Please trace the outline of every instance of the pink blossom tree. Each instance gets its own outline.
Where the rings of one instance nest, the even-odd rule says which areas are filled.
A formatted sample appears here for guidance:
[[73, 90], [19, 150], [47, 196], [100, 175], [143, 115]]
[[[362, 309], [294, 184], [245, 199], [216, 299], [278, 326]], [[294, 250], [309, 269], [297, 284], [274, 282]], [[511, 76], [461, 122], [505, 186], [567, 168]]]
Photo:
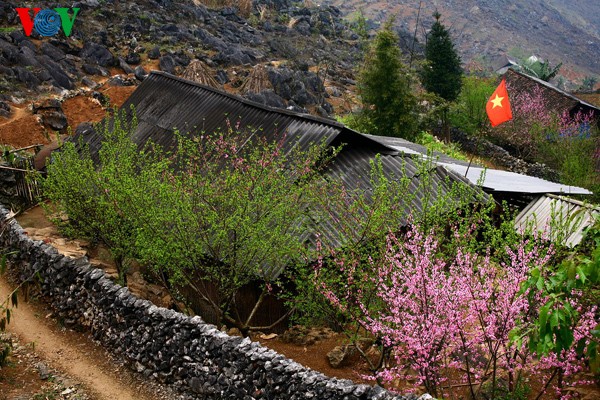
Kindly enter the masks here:
[[[354, 280], [357, 270], [366, 268], [356, 261], [342, 260], [331, 254], [332, 260], [328, 264], [322, 256], [315, 268], [315, 282], [326, 299], [381, 343], [381, 353], [386, 359], [373, 372], [379, 383], [391, 385], [398, 380], [413, 382], [415, 389], [422, 384], [432, 395], [442, 397], [453, 387], [466, 387], [472, 399], [480, 398], [483, 393], [494, 398], [504, 392], [512, 396], [525, 379], [533, 378], [541, 382], [544, 392], [551, 388], [566, 397], [565, 387], [578, 382], [575, 374], [587, 368], [573, 344], [561, 354], [538, 354], [528, 346], [527, 334], [536, 322], [540, 305], [546, 301], [545, 295], [535, 286], [523, 289], [531, 271], [543, 269], [552, 260], [553, 248], [537, 238], [524, 239], [493, 254], [489, 249], [485, 255], [478, 255], [459, 245], [448, 253], [436, 238], [435, 231], [423, 232], [417, 225], [410, 225], [404, 237], [389, 233], [385, 252], [381, 258], [367, 261], [372, 274]], [[573, 327], [578, 341], [589, 337], [595, 326], [596, 308], [584, 308], [574, 295], [573, 306], [580, 307], [582, 316]], [[332, 264], [336, 267], [344, 285], [331, 285], [321, 277], [323, 270]], [[461, 382], [452, 382], [449, 377], [458, 376]], [[457, 232], [457, 240], [465, 239]]]

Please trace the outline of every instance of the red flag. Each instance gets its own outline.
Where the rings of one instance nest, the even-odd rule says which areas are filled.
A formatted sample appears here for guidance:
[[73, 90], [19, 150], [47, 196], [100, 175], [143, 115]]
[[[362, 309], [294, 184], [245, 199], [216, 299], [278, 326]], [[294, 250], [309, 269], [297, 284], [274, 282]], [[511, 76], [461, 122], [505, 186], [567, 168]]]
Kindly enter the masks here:
[[491, 123], [492, 127], [494, 127], [502, 123], [512, 119], [512, 113], [507, 91], [506, 86], [505, 79], [503, 79], [486, 104], [486, 111]]

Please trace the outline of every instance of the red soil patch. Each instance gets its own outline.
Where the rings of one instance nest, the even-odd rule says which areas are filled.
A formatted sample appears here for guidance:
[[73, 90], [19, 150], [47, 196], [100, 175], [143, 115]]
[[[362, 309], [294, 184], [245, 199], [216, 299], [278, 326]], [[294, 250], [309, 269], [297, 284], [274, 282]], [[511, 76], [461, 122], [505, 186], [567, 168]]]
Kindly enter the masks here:
[[[48, 144], [53, 136], [53, 132], [47, 132], [43, 126], [41, 126], [37, 119], [27, 107], [26, 105], [12, 105], [12, 114], [8, 119], [0, 117], [0, 145], [7, 145], [16, 148], [24, 147], [36, 144]], [[82, 122], [97, 122], [105, 118], [106, 112], [102, 107], [87, 96], [77, 96], [63, 101], [63, 110], [67, 117], [68, 123], [73, 130]], [[133, 86], [119, 87], [115, 86], [108, 86], [99, 90], [110, 99], [111, 105], [120, 107], [137, 87]]]
[[105, 117], [106, 111], [95, 101], [91, 98], [86, 96], [78, 96], [65, 100], [62, 105], [63, 111], [67, 117], [69, 127], [71, 127], [72, 131], [82, 122], [99, 122]]
[[[106, 110], [97, 102], [90, 97], [81, 95], [63, 101], [62, 107], [65, 114], [67, 116], [68, 124], [73, 131], [81, 122], [90, 122], [94, 123], [99, 122], [106, 116]], [[135, 86], [127, 86], [123, 87], [113, 86], [107, 86], [98, 90], [109, 98], [112, 106], [120, 107], [127, 99], [136, 88]]]
[[9, 119], [0, 117], [0, 144], [5, 145], [9, 145], [18, 148], [24, 147], [36, 144], [45, 144], [50, 143], [44, 128], [39, 124], [35, 116], [27, 109], [25, 105], [21, 105], [17, 106], [13, 105], [12, 113]]
[[135, 86], [107, 86], [99, 90], [100, 92], [109, 97], [111, 105], [119, 107], [123, 105], [123, 104], [129, 97], [137, 87]]
[[327, 358], [327, 353], [331, 351], [335, 347], [346, 342], [343, 335], [339, 334], [330, 338], [319, 341], [311, 345], [301, 345], [283, 342], [278, 338], [269, 340], [254, 338], [263, 345], [311, 369], [321, 372], [330, 377], [353, 380], [356, 383], [363, 383], [373, 385], [374, 382], [365, 380], [360, 377], [362, 375], [371, 375], [371, 374], [365, 362], [357, 356], [350, 359], [348, 364], [338, 368], [331, 367]]
[[159, 60], [157, 60], [147, 59], [141, 63], [141, 66], [148, 72], [150, 72], [154, 70], [156, 71], [160, 71]]

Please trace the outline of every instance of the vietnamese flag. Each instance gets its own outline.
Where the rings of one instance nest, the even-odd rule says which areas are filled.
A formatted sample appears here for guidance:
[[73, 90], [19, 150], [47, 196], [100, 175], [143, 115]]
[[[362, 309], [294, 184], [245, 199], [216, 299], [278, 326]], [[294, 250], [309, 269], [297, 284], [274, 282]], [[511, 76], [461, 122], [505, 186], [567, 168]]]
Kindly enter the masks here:
[[512, 119], [512, 113], [508, 96], [505, 79], [504, 78], [489, 99], [486, 105], [486, 111], [491, 123], [492, 127], [494, 127]]

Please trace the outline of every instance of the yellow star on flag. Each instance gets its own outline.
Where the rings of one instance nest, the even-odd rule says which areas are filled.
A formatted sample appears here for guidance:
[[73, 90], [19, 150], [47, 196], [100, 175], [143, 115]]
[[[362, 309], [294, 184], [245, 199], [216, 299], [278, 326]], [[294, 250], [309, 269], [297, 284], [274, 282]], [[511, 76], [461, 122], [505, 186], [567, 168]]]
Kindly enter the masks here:
[[502, 107], [502, 101], [504, 98], [505, 97], [501, 97], [496, 94], [496, 97], [489, 102], [493, 103], [493, 105], [492, 109], [496, 108], [497, 107]]
[[486, 111], [491, 123], [492, 127], [494, 127], [502, 123], [512, 119], [512, 114], [510, 101], [504, 78], [491, 96], [486, 104]]

